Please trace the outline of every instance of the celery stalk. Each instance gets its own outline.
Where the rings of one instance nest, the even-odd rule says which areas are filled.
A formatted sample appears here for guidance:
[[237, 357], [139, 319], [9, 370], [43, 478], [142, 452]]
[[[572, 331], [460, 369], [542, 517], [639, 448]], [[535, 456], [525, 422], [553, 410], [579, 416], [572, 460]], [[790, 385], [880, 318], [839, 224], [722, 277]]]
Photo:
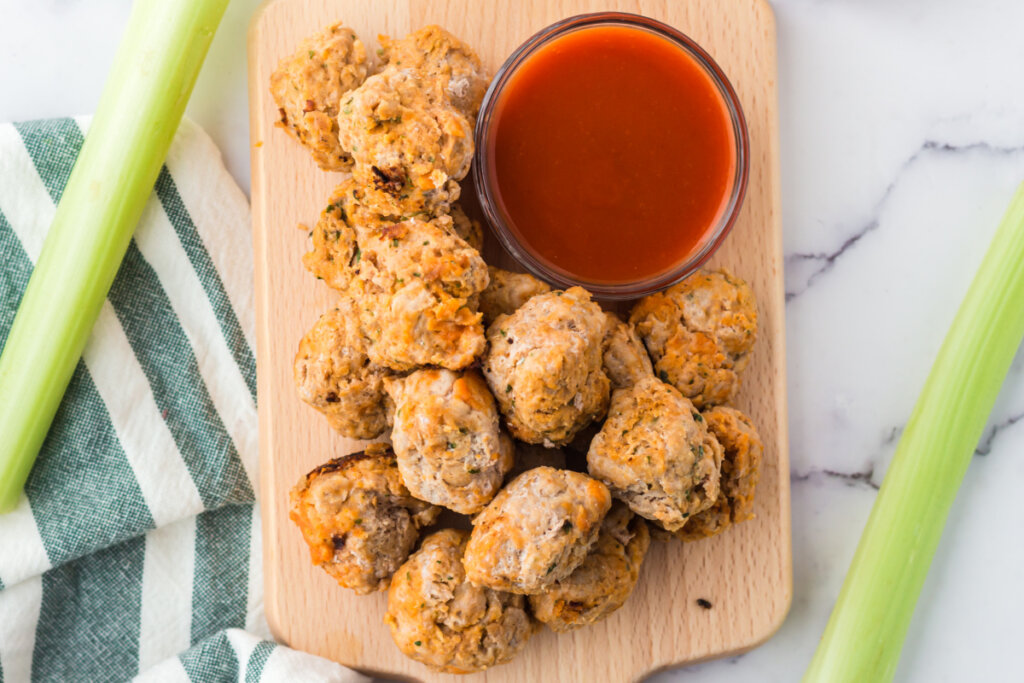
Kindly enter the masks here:
[[892, 680], [909, 623], [952, 504], [1024, 332], [1024, 184], [1018, 190], [993, 239], [942, 346], [894, 455], [820, 644], [805, 675], [805, 683], [883, 681]]
[[179, 124], [197, 76], [228, 0], [136, 0], [91, 126], [59, 205], [0, 357], [0, 512], [9, 511], [16, 503], [121, 262]]

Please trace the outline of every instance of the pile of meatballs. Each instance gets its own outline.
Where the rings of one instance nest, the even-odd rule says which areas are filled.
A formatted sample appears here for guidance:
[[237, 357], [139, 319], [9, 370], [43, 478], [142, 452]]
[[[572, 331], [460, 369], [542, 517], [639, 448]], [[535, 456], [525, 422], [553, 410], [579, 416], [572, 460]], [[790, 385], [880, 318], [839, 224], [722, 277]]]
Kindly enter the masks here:
[[[336, 306], [318, 320], [300, 341], [293, 371], [299, 395], [345, 437], [368, 440], [390, 435], [390, 442], [329, 461], [303, 476], [290, 493], [290, 514], [309, 546], [312, 561], [344, 586], [362, 595], [388, 589], [387, 624], [400, 651], [436, 670], [464, 674], [507, 662], [542, 624], [560, 633], [597, 622], [621, 607], [634, 588], [651, 539], [697, 541], [750, 518], [763, 448], [751, 419], [730, 406], [756, 337], [757, 307], [749, 285], [725, 271], [701, 271], [671, 288], [638, 301], [626, 321], [604, 310], [579, 286], [558, 292], [529, 275], [489, 267], [479, 255], [484, 231], [456, 203], [473, 155], [473, 127], [489, 79], [470, 47], [436, 25], [396, 40], [383, 36], [374, 60], [354, 32], [337, 23], [308, 38], [279, 65], [270, 82], [283, 129], [307, 148], [321, 169], [344, 174], [310, 234], [312, 246], [302, 261], [311, 273], [337, 292]], [[468, 517], [470, 530], [436, 527], [443, 508]]]

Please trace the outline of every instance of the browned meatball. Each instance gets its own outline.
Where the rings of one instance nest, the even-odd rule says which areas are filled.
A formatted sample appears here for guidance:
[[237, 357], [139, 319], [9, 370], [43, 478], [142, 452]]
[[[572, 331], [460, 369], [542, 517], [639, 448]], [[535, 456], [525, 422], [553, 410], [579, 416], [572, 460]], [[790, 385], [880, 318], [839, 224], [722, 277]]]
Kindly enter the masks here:
[[366, 451], [335, 459], [313, 470], [302, 478], [290, 492], [290, 517], [300, 529], [309, 548], [313, 563], [320, 566], [343, 586], [362, 594], [385, 589], [394, 571], [405, 561], [416, 542], [421, 528], [431, 523], [439, 512], [438, 508], [413, 498], [402, 483], [393, 454], [386, 446], [375, 444], [367, 447]]
[[386, 380], [386, 389], [395, 404], [394, 426], [391, 438], [397, 455], [399, 468], [406, 485], [417, 498], [466, 514], [478, 513], [496, 494], [513, 460], [512, 440], [501, 433], [498, 414], [493, 398], [479, 373], [473, 370], [457, 372], [441, 369], [422, 369], [406, 377]]
[[479, 221], [468, 216], [459, 204], [453, 204], [451, 207], [452, 231], [470, 246], [478, 252], [482, 250], [484, 238], [483, 233], [483, 227]]
[[583, 288], [574, 287], [564, 291], [549, 292], [532, 297], [511, 315], [498, 317], [486, 331], [490, 348], [483, 362], [484, 374], [513, 435], [523, 441], [552, 447], [567, 444], [581, 429], [606, 414], [610, 383], [602, 368], [603, 341], [606, 321], [604, 313]]
[[302, 339], [293, 366], [293, 374], [300, 398], [323, 414], [333, 428], [343, 435], [355, 439], [371, 439], [381, 434], [386, 428], [387, 405], [383, 382], [388, 373], [385, 369], [371, 362], [367, 355], [360, 332], [358, 315], [350, 299], [344, 297], [336, 308], [324, 314]]
[[702, 413], [709, 430], [722, 445], [724, 454], [721, 466], [720, 493], [715, 503], [708, 509], [690, 518], [684, 527], [675, 533], [683, 541], [694, 541], [720, 533], [730, 526], [753, 518], [754, 495], [759, 476], [759, 471], [764, 449], [762, 442], [751, 420], [741, 412], [731, 407], [719, 406]]
[[345, 208], [346, 193], [349, 188], [348, 184], [342, 184], [333, 192], [313, 229], [310, 234], [313, 245], [311, 250], [304, 255], [302, 261], [307, 270], [331, 288], [344, 292], [357, 274], [357, 254], [359, 254], [356, 233], [349, 223]]
[[632, 326], [620, 321], [609, 313], [611, 321], [611, 331], [606, 335], [603, 359], [604, 369], [614, 388], [625, 388], [633, 385], [645, 377], [653, 375], [652, 364], [645, 348]]
[[[321, 232], [328, 249], [317, 248], [307, 256], [307, 266], [336, 288], [347, 283], [346, 294], [355, 300], [368, 357], [376, 364], [401, 372], [429, 364], [457, 370], [470, 364], [483, 353], [486, 343], [476, 301], [488, 282], [487, 268], [478, 251], [458, 236], [452, 216], [382, 216], [366, 206], [365, 200], [376, 192], [361, 188], [349, 177], [335, 189], [326, 215], [332, 229], [314, 230], [314, 243]], [[354, 235], [355, 247], [343, 246], [334, 237], [334, 231], [347, 241]]]
[[523, 473], [506, 486], [473, 521], [473, 529], [464, 559], [467, 576], [474, 583], [512, 592], [529, 594], [544, 590], [560, 579], [567, 577], [581, 563], [596, 540], [600, 524], [611, 504], [608, 488], [584, 474], [542, 466]]
[[652, 377], [646, 377], [632, 387], [614, 391], [608, 420], [591, 443], [587, 456], [590, 475], [607, 484], [615, 497], [626, 502], [636, 514], [658, 522], [668, 530], [675, 531], [684, 525], [689, 517], [711, 507], [719, 493], [719, 470], [723, 449], [707, 428], [693, 404], [674, 388]]
[[486, 345], [481, 318], [477, 310], [478, 295], [487, 285], [487, 269], [478, 252], [437, 222], [411, 218], [405, 221], [357, 228], [360, 250], [359, 275], [350, 289], [359, 302], [361, 328], [367, 341], [367, 353], [374, 362], [397, 371], [407, 371], [423, 365], [435, 365], [450, 369], [461, 369], [471, 364], [484, 352]]
[[[382, 215], [372, 208], [377, 191], [360, 187], [350, 175], [334, 188], [326, 206], [310, 234], [314, 248], [303, 257], [303, 263], [312, 274], [334, 289], [344, 292], [355, 277], [359, 277], [364, 252], [369, 259], [383, 258], [383, 262], [370, 264], [391, 274], [395, 265], [404, 266], [404, 272], [392, 273], [395, 278], [424, 277], [432, 265], [437, 270], [439, 251], [464, 251], [467, 247], [479, 252], [482, 242], [482, 225], [467, 217], [459, 205], [452, 205], [450, 214], [404, 216]], [[473, 260], [477, 278], [483, 279], [484, 262]], [[430, 243], [432, 235], [419, 233], [424, 230], [444, 235], [444, 239]], [[425, 268], [410, 268], [418, 259], [435, 258], [424, 262]], [[415, 240], [402, 240], [411, 233]], [[411, 230], [406, 224], [414, 224]]]
[[460, 369], [472, 364], [485, 350], [486, 345], [479, 316], [471, 299], [455, 299], [442, 296], [421, 281], [413, 281], [392, 292], [368, 287], [365, 282], [357, 281], [358, 289], [352, 290], [364, 305], [360, 310], [361, 323], [368, 336], [368, 353], [374, 361], [399, 371], [406, 371], [422, 365], [436, 365], [447, 368]]
[[486, 325], [490, 325], [499, 315], [510, 315], [520, 308], [526, 301], [536, 295], [546, 293], [551, 290], [550, 286], [528, 274], [512, 272], [488, 265], [489, 277], [489, 284], [480, 297], [480, 309]]
[[749, 353], [756, 339], [757, 323], [756, 303], [750, 286], [723, 269], [719, 271], [700, 271], [669, 289], [643, 298], [633, 310], [630, 319], [650, 353], [658, 376], [678, 389], [699, 408], [725, 403], [732, 399], [739, 387], [740, 373], [749, 362]]
[[393, 68], [417, 70], [424, 85], [433, 89], [435, 100], [447, 99], [465, 116], [472, 121], [476, 118], [480, 105], [489, 83], [489, 79], [477, 55], [470, 47], [441, 27], [430, 25], [411, 33], [398, 41], [385, 36], [380, 37], [384, 60]]
[[365, 47], [353, 31], [336, 23], [302, 41], [295, 53], [281, 61], [270, 79], [270, 91], [279, 109], [280, 118], [279, 125], [308, 149], [319, 166], [328, 171], [344, 171], [351, 167], [352, 159], [339, 142], [336, 118], [340, 110], [339, 103], [344, 94], [360, 85], [365, 79], [368, 72]]
[[373, 206], [378, 212], [405, 215], [421, 211], [433, 214], [446, 211], [459, 194], [457, 182], [467, 174], [474, 153], [473, 124], [447, 101], [434, 102], [418, 72], [388, 66], [382, 73], [371, 76], [359, 87], [346, 95], [338, 118], [339, 142], [353, 157], [352, 175], [360, 185], [378, 190], [387, 203]]
[[445, 529], [425, 538], [422, 545], [394, 575], [389, 591], [386, 620], [396, 644], [403, 653], [435, 670], [450, 673], [471, 673], [504, 663], [520, 652], [535, 629], [526, 611], [524, 597], [473, 584], [467, 580], [462, 560], [469, 534], [464, 531]]
[[360, 251], [358, 266], [360, 278], [369, 281], [382, 290], [394, 292], [406, 284], [417, 281], [447, 297], [466, 299], [478, 296], [488, 283], [487, 268], [478, 251], [470, 246], [455, 233], [450, 215], [426, 220], [420, 217], [412, 217], [399, 221], [395, 220], [356, 224], [355, 230]]
[[564, 632], [595, 623], [607, 617], [621, 607], [631, 594], [638, 580], [640, 568], [649, 546], [650, 538], [647, 526], [643, 519], [635, 516], [625, 504], [616, 502], [604, 520], [597, 541], [581, 565], [567, 577], [557, 581], [545, 592], [529, 596], [530, 605], [535, 617], [557, 632]]

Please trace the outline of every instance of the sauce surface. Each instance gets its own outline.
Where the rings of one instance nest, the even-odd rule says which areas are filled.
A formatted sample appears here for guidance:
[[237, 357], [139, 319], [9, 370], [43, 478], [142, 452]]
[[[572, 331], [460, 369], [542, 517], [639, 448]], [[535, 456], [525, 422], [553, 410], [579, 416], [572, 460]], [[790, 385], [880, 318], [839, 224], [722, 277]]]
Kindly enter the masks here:
[[735, 170], [735, 145], [728, 110], [713, 81], [694, 59], [666, 39], [640, 29], [597, 25], [555, 38], [525, 59], [506, 84], [496, 106], [490, 135], [491, 185], [500, 210], [517, 238], [539, 261], [571, 276], [594, 283], [623, 283], [654, 277], [674, 268], [700, 247], [727, 204]]

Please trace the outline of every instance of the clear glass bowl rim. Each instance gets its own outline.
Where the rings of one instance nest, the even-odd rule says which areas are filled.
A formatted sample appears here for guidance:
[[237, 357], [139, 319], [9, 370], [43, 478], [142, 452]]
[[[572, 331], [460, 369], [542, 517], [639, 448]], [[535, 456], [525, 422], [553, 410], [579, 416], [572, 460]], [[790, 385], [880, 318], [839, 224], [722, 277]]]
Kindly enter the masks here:
[[[531, 274], [558, 287], [582, 286], [601, 299], [618, 300], [638, 298], [666, 288], [684, 279], [702, 266], [713, 254], [728, 235], [736, 220], [745, 196], [749, 173], [749, 139], [745, 118], [737, 95], [725, 73], [707, 52], [692, 39], [677, 29], [654, 19], [636, 14], [609, 11], [577, 15], [556, 22], [537, 32], [516, 49], [499, 68], [482, 101], [475, 134], [474, 182], [482, 210], [504, 249]], [[505, 220], [490, 186], [488, 136], [494, 111], [504, 88], [519, 65], [542, 46], [570, 32], [593, 27], [610, 25], [645, 30], [668, 40], [683, 50], [703, 68], [717, 88], [728, 111], [735, 142], [736, 162], [731, 191], [724, 211], [700, 250], [674, 268], [647, 279], [621, 283], [597, 283], [570, 277], [549, 267], [537, 258], [521, 243]]]

